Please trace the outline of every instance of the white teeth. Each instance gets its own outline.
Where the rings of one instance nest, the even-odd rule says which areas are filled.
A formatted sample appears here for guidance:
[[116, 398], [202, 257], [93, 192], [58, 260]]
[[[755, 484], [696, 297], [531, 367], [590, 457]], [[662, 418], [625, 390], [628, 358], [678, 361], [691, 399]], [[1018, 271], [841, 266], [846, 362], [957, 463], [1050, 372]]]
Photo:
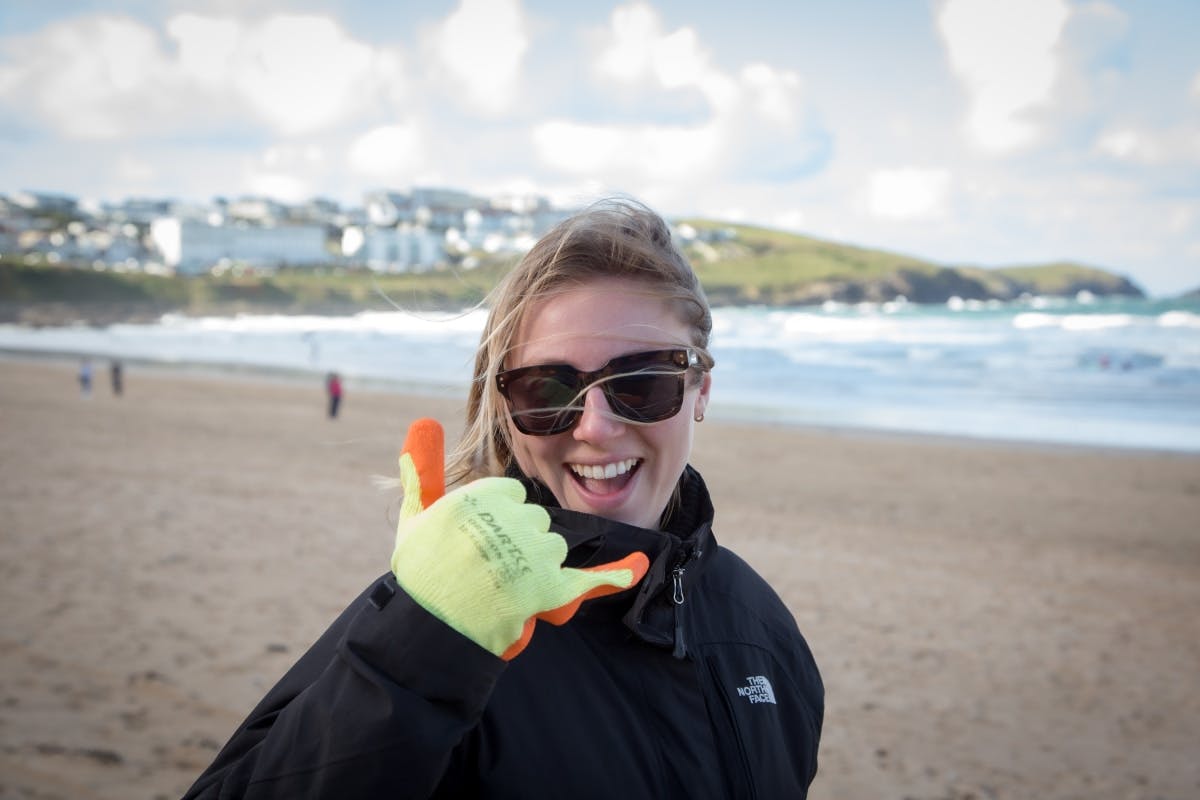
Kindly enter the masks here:
[[587, 479], [611, 479], [628, 472], [639, 463], [639, 459], [632, 458], [617, 462], [601, 465], [592, 465], [572, 464], [568, 467], [580, 477]]

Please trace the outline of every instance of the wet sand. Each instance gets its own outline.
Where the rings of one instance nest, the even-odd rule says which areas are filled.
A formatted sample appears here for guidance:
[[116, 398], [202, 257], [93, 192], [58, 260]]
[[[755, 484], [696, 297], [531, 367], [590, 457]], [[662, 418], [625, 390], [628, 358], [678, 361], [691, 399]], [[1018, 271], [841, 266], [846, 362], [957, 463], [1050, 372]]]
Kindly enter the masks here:
[[[894, 798], [1193, 798], [1200, 789], [1200, 456], [747, 426], [719, 422], [719, 408], [698, 430], [694, 462], [709, 481], [718, 511], [716, 536], [763, 572], [789, 604], [817, 657], [827, 684], [827, 712], [815, 800]], [[0, 362], [0, 792], [3, 798], [172, 798], [184, 791], [256, 701], [367, 582], [387, 569], [396, 503], [371, 477], [391, 474], [407, 424], [420, 415], [460, 419], [463, 402], [369, 391], [348, 382], [341, 419], [325, 419], [323, 385], [127, 366], [124, 396], [112, 397], [101, 362], [91, 397], [80, 397], [71, 363], [9, 359]]]

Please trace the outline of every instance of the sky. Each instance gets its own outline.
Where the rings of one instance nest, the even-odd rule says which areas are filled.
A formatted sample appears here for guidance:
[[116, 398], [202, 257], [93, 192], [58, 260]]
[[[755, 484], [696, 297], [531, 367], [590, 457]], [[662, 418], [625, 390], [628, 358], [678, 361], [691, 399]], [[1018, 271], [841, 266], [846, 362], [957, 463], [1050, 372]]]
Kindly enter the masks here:
[[195, 201], [263, 194], [290, 203], [321, 197], [360, 207], [365, 192], [438, 185], [486, 194], [537, 193], [570, 207], [614, 192], [634, 196], [670, 217], [699, 216], [762, 225], [953, 264], [993, 266], [1073, 260], [1122, 273], [1156, 297], [1200, 287], [1200, 3], [1193, 0], [851, 0], [563, 2], [559, 0], [291, 0], [7, 0], [0, 5], [0, 193], [50, 191], [103, 202], [144, 196]]

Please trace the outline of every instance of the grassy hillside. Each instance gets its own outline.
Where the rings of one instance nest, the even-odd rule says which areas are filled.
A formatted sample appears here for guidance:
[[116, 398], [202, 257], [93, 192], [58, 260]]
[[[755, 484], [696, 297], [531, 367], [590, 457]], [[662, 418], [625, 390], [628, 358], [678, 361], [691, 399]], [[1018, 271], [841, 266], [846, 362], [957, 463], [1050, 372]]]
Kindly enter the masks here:
[[733, 234], [732, 238], [722, 241], [699, 241], [685, 248], [713, 302], [804, 302], [805, 291], [833, 284], [875, 282], [902, 270], [931, 276], [940, 269], [936, 265], [909, 257], [749, 225], [732, 225], [706, 220], [684, 220], [699, 232], [727, 231]]
[[506, 266], [496, 265], [470, 271], [439, 272], [416, 275], [378, 275], [365, 271], [327, 270], [282, 270], [271, 275], [177, 276], [170, 277], [54, 266], [31, 266], [0, 257], [0, 320], [51, 324], [79, 318], [100, 322], [150, 318], [176, 310], [191, 314], [225, 314], [241, 312], [343, 314], [400, 307], [419, 309], [468, 306], [479, 302], [499, 278]]
[[901, 255], [831, 242], [801, 235], [744, 225], [729, 225], [705, 220], [686, 220], [699, 231], [731, 231], [735, 237], [727, 241], [697, 244], [687, 248], [689, 255], [708, 288], [735, 287], [746, 285], [767, 286], [791, 286], [838, 278], [874, 279], [900, 269], [910, 269], [930, 273], [940, 268], [932, 263]]
[[[342, 314], [399, 307], [411, 309], [462, 308], [479, 302], [512, 264], [511, 260], [485, 262], [477, 269], [448, 268], [427, 273], [379, 275], [370, 272], [330, 268], [282, 270], [270, 275], [169, 277], [28, 264], [17, 258], [0, 257], [0, 321], [54, 324], [79, 318], [98, 322], [155, 317], [173, 309], [192, 314], [227, 314], [241, 311]], [[1083, 288], [1095, 294], [1142, 295], [1139, 289], [1124, 278], [1102, 270], [1070, 263], [998, 268], [951, 267], [893, 253], [837, 243], [759, 227], [702, 220], [684, 220], [700, 234], [684, 247], [714, 305], [743, 304], [794, 305], [836, 301], [889, 301], [901, 294], [914, 302], [944, 302], [948, 297], [1012, 299], [1025, 293], [1072, 296]]]
[[[691, 219], [683, 222], [709, 237], [700, 236], [685, 249], [714, 302], [814, 303], [827, 299], [860, 300], [891, 300], [899, 293], [916, 302], [942, 302], [949, 296], [1011, 299], [1024, 293], [1044, 295], [1073, 295], [1083, 287], [1097, 294], [1141, 294], [1140, 290], [1122, 277], [1100, 269], [1065, 262], [986, 269], [978, 267], [952, 267], [886, 251], [863, 248], [765, 228]], [[710, 236], [721, 231], [733, 234], [728, 238]]]

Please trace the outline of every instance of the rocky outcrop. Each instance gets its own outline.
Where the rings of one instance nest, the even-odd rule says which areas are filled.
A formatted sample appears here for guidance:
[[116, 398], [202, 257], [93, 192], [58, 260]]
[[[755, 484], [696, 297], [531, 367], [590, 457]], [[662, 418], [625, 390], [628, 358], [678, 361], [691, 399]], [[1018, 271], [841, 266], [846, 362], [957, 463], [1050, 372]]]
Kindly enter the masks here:
[[769, 305], [782, 306], [815, 305], [830, 301], [851, 304], [865, 302], [884, 303], [903, 297], [912, 303], [943, 304], [955, 297], [967, 300], [1014, 300], [1026, 295], [1045, 295], [1073, 297], [1085, 291], [1097, 297], [1111, 296], [1144, 297], [1142, 290], [1125, 278], [1098, 272], [1063, 282], [1050, 291], [1036, 281], [1007, 275], [999, 271], [948, 267], [929, 271], [900, 269], [881, 278], [823, 280], [783, 287], [715, 287], [707, 291], [713, 305]]

